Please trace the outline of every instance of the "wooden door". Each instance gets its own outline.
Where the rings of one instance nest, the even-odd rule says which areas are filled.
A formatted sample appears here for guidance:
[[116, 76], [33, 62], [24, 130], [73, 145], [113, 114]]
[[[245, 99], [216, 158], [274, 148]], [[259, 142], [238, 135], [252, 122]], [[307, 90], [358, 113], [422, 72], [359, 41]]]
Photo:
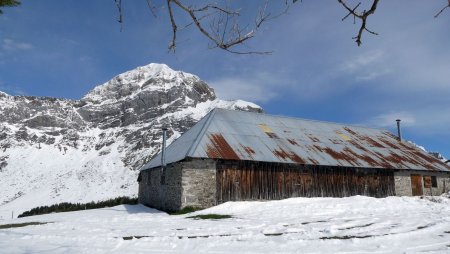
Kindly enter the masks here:
[[423, 195], [422, 181], [422, 177], [421, 175], [417, 175], [413, 174], [411, 175], [411, 179], [412, 195], [415, 196], [419, 196]]

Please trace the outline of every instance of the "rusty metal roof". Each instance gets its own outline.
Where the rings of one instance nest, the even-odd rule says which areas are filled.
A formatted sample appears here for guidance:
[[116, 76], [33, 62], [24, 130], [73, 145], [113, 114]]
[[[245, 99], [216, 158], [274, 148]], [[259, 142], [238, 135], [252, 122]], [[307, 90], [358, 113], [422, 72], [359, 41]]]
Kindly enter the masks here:
[[[393, 134], [386, 130], [293, 118], [256, 113], [219, 109], [215, 109], [202, 119], [196, 125], [166, 148], [166, 162], [170, 163], [182, 160], [186, 158], [210, 158], [232, 160], [242, 160], [319, 165], [354, 167], [443, 171], [450, 171], [450, 167], [444, 163], [406, 141], [400, 141]], [[155, 168], [161, 165], [160, 153], [141, 169]]]

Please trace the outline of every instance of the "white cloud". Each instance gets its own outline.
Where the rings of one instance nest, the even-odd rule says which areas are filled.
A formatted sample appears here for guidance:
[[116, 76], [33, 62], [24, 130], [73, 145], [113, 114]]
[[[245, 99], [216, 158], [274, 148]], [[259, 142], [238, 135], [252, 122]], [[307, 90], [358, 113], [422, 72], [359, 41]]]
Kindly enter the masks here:
[[377, 78], [385, 75], [391, 73], [391, 71], [387, 69], [381, 69], [379, 70], [367, 71], [361, 74], [356, 76], [356, 81], [366, 81], [373, 80]]
[[297, 81], [291, 80], [284, 72], [264, 71], [258, 71], [256, 72], [243, 73], [246, 75], [244, 76], [232, 76], [224, 77], [214, 80], [208, 82], [214, 89], [218, 97], [222, 99], [227, 99], [231, 100], [236, 99], [241, 99], [256, 102], [267, 102], [280, 96], [285, 93], [288, 88], [297, 83]]
[[424, 136], [433, 136], [443, 138], [448, 137], [448, 126], [450, 126], [450, 105], [430, 105], [429, 107], [413, 109], [409, 111], [392, 111], [380, 114], [368, 120], [364, 125], [395, 129], [396, 123], [395, 119], [401, 119], [401, 124], [402, 126], [411, 130], [415, 133]]
[[416, 119], [415, 115], [409, 112], [404, 111], [400, 111], [398, 112], [390, 112], [381, 114], [377, 116], [376, 116], [368, 121], [370, 126], [385, 127], [391, 127], [395, 125], [397, 119], [400, 119], [402, 125], [412, 126], [416, 125]]
[[235, 78], [223, 78], [214, 81], [208, 82], [214, 89], [218, 97], [222, 99], [234, 100], [235, 99], [240, 99], [257, 102], [266, 102], [276, 97], [277, 93], [272, 85], [273, 84], [265, 84], [261, 82], [262, 81], [257, 79]]
[[341, 66], [340, 69], [343, 71], [349, 72], [353, 72], [366, 68], [371, 65], [378, 63], [382, 60], [384, 56], [384, 52], [380, 50], [372, 50], [374, 51], [369, 51], [362, 54], [344, 62]]
[[33, 45], [29, 43], [15, 41], [11, 39], [7, 38], [5, 39], [3, 39], [2, 42], [1, 46], [3, 50], [7, 51], [18, 50], [29, 50], [33, 48]]
[[380, 49], [376, 49], [378, 50], [373, 50], [363, 53], [343, 62], [337, 69], [337, 76], [352, 76], [356, 82], [361, 82], [373, 80], [383, 76], [387, 74], [391, 73], [387, 63], [387, 57], [384, 51]]

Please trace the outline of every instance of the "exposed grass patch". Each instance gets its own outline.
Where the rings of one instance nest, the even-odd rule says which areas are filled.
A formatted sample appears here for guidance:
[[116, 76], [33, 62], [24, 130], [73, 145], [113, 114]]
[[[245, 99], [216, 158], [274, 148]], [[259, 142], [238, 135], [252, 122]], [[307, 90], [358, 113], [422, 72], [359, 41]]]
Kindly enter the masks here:
[[221, 234], [219, 235], [195, 235], [181, 236], [177, 236], [179, 240], [180, 239], [186, 238], [189, 239], [203, 238], [216, 237], [223, 237], [236, 236], [236, 234]]
[[359, 238], [357, 239], [366, 238], [374, 237], [374, 235], [355, 236], [347, 235], [343, 235], [345, 236], [338, 236], [322, 237], [318, 239], [325, 240], [329, 240], [333, 239], [342, 240], [354, 239]]
[[34, 225], [41, 225], [51, 223], [49, 222], [28, 222], [24, 223], [8, 224], [0, 225], [0, 229], [8, 229], [13, 228], [24, 227]]
[[232, 216], [230, 215], [212, 214], [201, 214], [203, 215], [198, 215], [186, 217], [199, 220], [197, 219], [214, 219], [212, 220], [225, 219], [232, 218]]
[[351, 229], [360, 228], [367, 227], [372, 225], [375, 223], [368, 223], [370, 224], [360, 225], [350, 227], [338, 229], [341, 230], [347, 230]]
[[266, 233], [263, 235], [268, 236], [279, 236], [284, 234], [282, 233]]
[[315, 223], [320, 223], [329, 222], [325, 220], [320, 220], [318, 221], [307, 222], [303, 222], [300, 224], [305, 225]]
[[121, 238], [124, 240], [131, 240], [135, 238], [135, 239], [139, 239], [141, 238], [152, 237], [150, 236], [125, 236]]
[[170, 213], [168, 214], [173, 215], [180, 215], [190, 213], [201, 210], [203, 209], [199, 207], [190, 206], [186, 206], [188, 207], [185, 207], [179, 211]]
[[86, 203], [85, 204], [77, 203], [61, 203], [49, 206], [43, 206], [34, 208], [19, 215], [18, 217], [24, 217], [45, 214], [53, 213], [74, 211], [83, 210], [95, 209], [107, 207], [111, 207], [124, 204], [133, 205], [138, 204], [138, 198], [122, 197], [115, 198], [103, 201]]

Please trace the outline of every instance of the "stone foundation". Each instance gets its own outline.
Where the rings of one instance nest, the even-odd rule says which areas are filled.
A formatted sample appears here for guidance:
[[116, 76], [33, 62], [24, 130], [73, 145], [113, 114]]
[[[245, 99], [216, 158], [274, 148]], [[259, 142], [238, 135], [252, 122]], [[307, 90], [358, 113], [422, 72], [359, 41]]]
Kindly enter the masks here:
[[170, 212], [179, 210], [187, 206], [191, 206], [205, 208], [216, 205], [216, 168], [215, 161], [207, 159], [204, 160], [198, 159], [196, 160], [179, 162], [171, 164], [166, 167], [163, 181], [161, 174], [161, 168], [157, 168], [141, 171], [140, 175], [139, 190], [139, 203], [161, 210]]

